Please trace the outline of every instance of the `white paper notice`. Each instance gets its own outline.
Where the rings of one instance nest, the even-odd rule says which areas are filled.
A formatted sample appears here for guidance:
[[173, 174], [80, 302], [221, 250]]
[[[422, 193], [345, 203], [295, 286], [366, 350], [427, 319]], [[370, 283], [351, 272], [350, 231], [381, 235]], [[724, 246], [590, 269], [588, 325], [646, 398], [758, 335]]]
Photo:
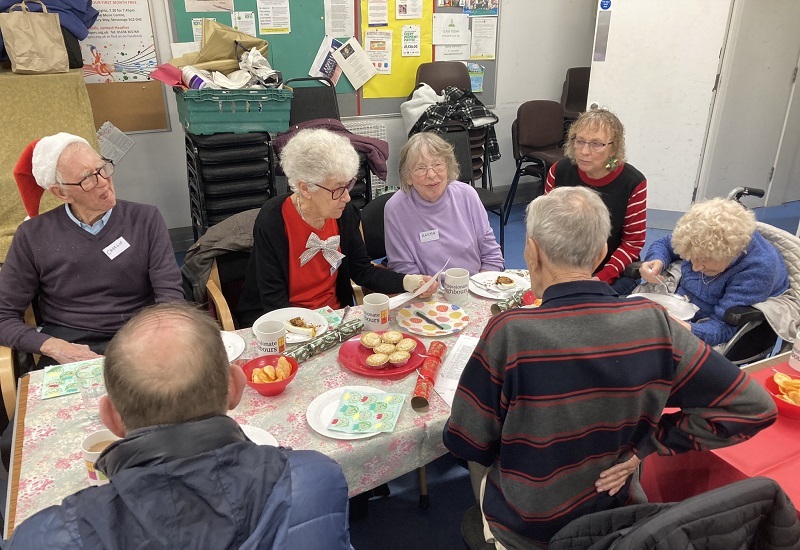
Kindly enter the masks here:
[[361, 46], [355, 38], [350, 38], [344, 45], [333, 53], [334, 58], [342, 69], [353, 87], [357, 89], [361, 88], [365, 83], [377, 73], [377, 71], [364, 51]]
[[396, 0], [396, 19], [418, 19], [422, 17], [422, 0]]
[[259, 34], [288, 34], [291, 32], [289, 0], [257, 0], [257, 7], [259, 27]]
[[388, 26], [388, 4], [387, 0], [368, 0], [368, 27], [384, 26]]
[[257, 27], [255, 17], [255, 13], [250, 11], [243, 12], [231, 12], [232, 26], [233, 28], [251, 36], [256, 36], [256, 31]]
[[337, 37], [347, 37], [354, 36], [355, 32], [354, 25], [354, 0], [324, 0], [325, 30], [326, 35]]
[[223, 11], [233, 12], [234, 8], [234, 0], [185, 0], [184, 5], [185, 12], [196, 12]]
[[437, 61], [459, 61], [468, 60], [470, 57], [470, 44], [457, 44], [455, 45], [439, 45], [435, 46], [435, 57]]
[[401, 55], [404, 57], [416, 57], [421, 55], [420, 39], [421, 35], [421, 29], [420, 25], [403, 25], [402, 30], [402, 38]]
[[378, 74], [391, 74], [392, 44], [392, 37], [393, 31], [389, 30], [367, 30], [365, 33], [365, 49], [366, 53], [376, 70]]
[[444, 362], [437, 373], [436, 379], [434, 385], [434, 389], [441, 398], [452, 408], [453, 399], [459, 383], [460, 377], [467, 363], [479, 341], [479, 338], [465, 335], [460, 335], [455, 344], [448, 354]]
[[[201, 42], [202, 36], [203, 18], [192, 18], [192, 26], [193, 38], [194, 42]], [[208, 18], [214, 20], [216, 18]]]
[[342, 72], [342, 70], [337, 63], [333, 56], [333, 52], [343, 45], [340, 41], [329, 36], [325, 36], [316, 55], [308, 74], [313, 77], [324, 76], [329, 78], [334, 84], [337, 84]]
[[465, 14], [443, 13], [434, 13], [433, 18], [433, 44], [468, 44], [470, 41], [469, 24], [469, 16]]
[[498, 18], [494, 17], [477, 17], [472, 19], [471, 59], [495, 59], [496, 43], [496, 31]]

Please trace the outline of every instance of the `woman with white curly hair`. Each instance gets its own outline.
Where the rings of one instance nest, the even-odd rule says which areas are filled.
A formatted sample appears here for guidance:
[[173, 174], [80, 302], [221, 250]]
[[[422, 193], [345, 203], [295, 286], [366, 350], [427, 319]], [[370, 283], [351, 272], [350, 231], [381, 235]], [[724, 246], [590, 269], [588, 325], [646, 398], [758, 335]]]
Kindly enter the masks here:
[[[404, 275], [372, 264], [360, 232], [360, 214], [350, 203], [350, 192], [353, 188], [360, 158], [347, 138], [324, 129], [306, 129], [298, 132], [281, 151], [280, 162], [292, 193], [274, 197], [265, 203], [256, 220], [254, 228], [254, 242], [237, 316], [242, 326], [250, 326], [262, 314], [276, 309], [293, 306], [315, 309], [326, 306], [336, 309], [352, 304], [354, 297], [350, 280], [377, 292], [392, 293], [415, 290], [431, 277], [412, 274]], [[423, 297], [429, 296], [436, 288], [435, 282]]]
[[775, 247], [756, 231], [756, 219], [753, 213], [737, 202], [719, 197], [693, 205], [677, 223], [672, 235], [664, 237], [652, 244], [640, 269], [641, 278], [650, 283], [660, 283], [662, 271], [674, 261], [682, 257], [681, 275], [676, 292], [700, 308], [692, 321], [686, 324], [694, 334], [711, 346], [726, 342], [735, 334], [736, 328], [724, 322], [723, 317], [726, 310], [734, 306], [752, 305], [781, 294], [788, 288], [788, 273], [782, 257]]

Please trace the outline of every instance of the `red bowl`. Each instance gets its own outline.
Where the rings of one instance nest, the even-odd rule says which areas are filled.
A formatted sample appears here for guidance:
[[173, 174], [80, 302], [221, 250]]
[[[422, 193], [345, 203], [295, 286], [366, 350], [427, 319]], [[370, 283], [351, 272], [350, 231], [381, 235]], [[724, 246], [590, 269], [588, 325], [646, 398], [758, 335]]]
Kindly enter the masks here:
[[800, 420], [800, 406], [785, 401], [778, 396], [781, 394], [777, 384], [771, 376], [765, 380], [764, 386], [772, 397], [778, 409], [779, 413], [788, 418], [796, 420]]
[[294, 358], [286, 357], [291, 366], [291, 371], [289, 376], [283, 380], [269, 383], [256, 383], [252, 382], [252, 373], [255, 368], [262, 368], [269, 365], [276, 366], [281, 355], [267, 355], [254, 358], [243, 365], [242, 368], [246, 377], [247, 384], [261, 395], [266, 396], [275, 396], [282, 393], [297, 374], [298, 364]]

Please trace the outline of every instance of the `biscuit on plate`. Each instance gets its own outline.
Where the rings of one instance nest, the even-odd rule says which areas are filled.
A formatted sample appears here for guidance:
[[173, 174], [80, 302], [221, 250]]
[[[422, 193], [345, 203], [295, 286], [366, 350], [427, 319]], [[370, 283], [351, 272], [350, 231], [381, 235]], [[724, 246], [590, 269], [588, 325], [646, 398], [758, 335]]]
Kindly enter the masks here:
[[382, 342], [392, 344], [397, 344], [403, 337], [402, 333], [398, 331], [387, 331], [381, 336]]

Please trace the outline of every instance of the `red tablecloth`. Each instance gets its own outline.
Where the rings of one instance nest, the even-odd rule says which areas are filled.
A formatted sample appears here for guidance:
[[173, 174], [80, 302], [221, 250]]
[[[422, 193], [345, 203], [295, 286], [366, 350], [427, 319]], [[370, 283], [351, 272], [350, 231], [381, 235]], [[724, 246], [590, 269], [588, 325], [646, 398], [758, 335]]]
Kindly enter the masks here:
[[[775, 423], [749, 440], [727, 448], [703, 452], [692, 452], [670, 457], [651, 455], [643, 462], [642, 485], [651, 502], [669, 502], [678, 501], [733, 482], [756, 476], [763, 476], [776, 480], [793, 502], [800, 513], [800, 436], [800, 422], [780, 415]], [[757, 382], [762, 383], [775, 373], [771, 367], [750, 374]], [[775, 370], [798, 376], [786, 363], [774, 365]]]

